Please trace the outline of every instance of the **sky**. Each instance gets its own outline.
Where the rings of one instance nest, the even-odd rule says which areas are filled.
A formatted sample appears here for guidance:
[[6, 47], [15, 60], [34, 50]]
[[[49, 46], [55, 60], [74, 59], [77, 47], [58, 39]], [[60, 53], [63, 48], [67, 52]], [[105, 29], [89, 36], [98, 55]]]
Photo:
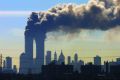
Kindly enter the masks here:
[[[6, 0], [2, 0], [0, 3], [0, 53], [2, 53], [4, 57], [9, 56], [13, 57], [14, 64], [17, 64], [18, 66], [19, 57], [22, 52], [24, 52], [24, 30], [29, 16], [32, 11], [43, 11], [47, 10], [52, 7], [58, 4], [67, 3], [73, 3], [80, 4], [84, 3], [85, 4], [89, 1], [85, 0], [45, 0], [25, 0], [23, 1], [19, 0], [14, 0], [10, 1]], [[78, 53], [80, 59], [84, 59], [84, 60], [88, 61], [89, 59], [84, 57], [92, 57], [98, 55], [102, 56], [104, 60], [113, 59], [115, 59], [111, 56], [120, 56], [120, 49], [118, 44], [120, 43], [120, 36], [119, 38], [120, 33], [118, 34], [117, 35], [112, 41], [105, 37], [105, 36], [109, 34], [109, 31], [96, 31], [83, 30], [79, 35], [73, 34], [75, 35], [74, 39], [71, 39], [71, 35], [63, 35], [56, 38], [52, 36], [56, 36], [57, 35], [48, 34], [48, 36], [45, 43], [45, 53], [47, 49], [48, 50], [51, 50], [53, 55], [55, 50], [56, 50], [59, 56], [61, 49], [62, 49], [67, 58], [68, 55], [74, 56], [74, 53]], [[92, 59], [89, 60], [93, 61], [92, 60]], [[117, 41], [116, 39], [117, 37]]]

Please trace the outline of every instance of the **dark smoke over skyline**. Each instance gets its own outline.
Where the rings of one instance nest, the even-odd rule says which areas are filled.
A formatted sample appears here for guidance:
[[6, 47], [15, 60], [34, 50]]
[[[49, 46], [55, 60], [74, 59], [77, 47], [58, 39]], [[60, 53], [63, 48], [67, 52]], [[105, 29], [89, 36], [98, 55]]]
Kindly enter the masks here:
[[82, 29], [96, 30], [107, 30], [118, 27], [120, 24], [120, 4], [119, 6], [118, 2], [111, 0], [90, 0], [87, 4], [83, 4], [77, 5], [79, 4], [60, 4], [52, 8], [47, 11], [39, 12], [40, 13], [33, 12], [30, 17], [28, 21], [28, 25], [29, 23], [33, 23], [34, 27], [31, 27], [27, 26], [26, 29], [40, 29], [46, 33], [48, 32], [60, 30], [65, 32], [68, 33], [74, 33], [78, 32]]

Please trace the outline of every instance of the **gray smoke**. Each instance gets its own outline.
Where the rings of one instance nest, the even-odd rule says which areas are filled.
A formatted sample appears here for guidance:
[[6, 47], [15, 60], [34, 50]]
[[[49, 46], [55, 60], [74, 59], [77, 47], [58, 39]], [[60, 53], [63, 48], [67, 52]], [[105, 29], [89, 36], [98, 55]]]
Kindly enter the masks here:
[[118, 0], [91, 0], [86, 4], [79, 4], [81, 5], [73, 4], [60, 4], [52, 8], [47, 11], [39, 12], [40, 13], [33, 12], [30, 17], [28, 21], [28, 27], [27, 25], [26, 29], [34, 29], [31, 27], [35, 27], [33, 28], [38, 30], [40, 29], [46, 33], [48, 32], [60, 30], [65, 32], [70, 33], [79, 32], [81, 28], [82, 29], [88, 29], [92, 30], [96, 29], [101, 30], [108, 30], [120, 25], [120, 3], [119, 5], [117, 1], [120, 1]]

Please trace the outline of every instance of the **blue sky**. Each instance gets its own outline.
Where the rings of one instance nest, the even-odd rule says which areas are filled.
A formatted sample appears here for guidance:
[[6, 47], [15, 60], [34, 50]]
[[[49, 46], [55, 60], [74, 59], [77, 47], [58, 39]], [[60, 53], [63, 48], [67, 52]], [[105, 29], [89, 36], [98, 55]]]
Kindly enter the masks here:
[[86, 0], [12, 0], [10, 1], [6, 0], [2, 0], [0, 3], [0, 10], [18, 10], [16, 11], [21, 10], [45, 10], [59, 3], [59, 4], [62, 3], [75, 3], [80, 4], [81, 3], [85, 3], [88, 1]]

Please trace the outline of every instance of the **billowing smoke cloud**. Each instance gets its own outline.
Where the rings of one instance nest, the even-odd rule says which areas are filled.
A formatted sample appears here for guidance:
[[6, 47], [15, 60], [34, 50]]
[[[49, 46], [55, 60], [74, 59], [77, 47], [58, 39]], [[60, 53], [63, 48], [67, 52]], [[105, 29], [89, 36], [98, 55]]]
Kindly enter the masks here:
[[52, 8], [47, 11], [45, 11], [37, 13], [33, 12], [30, 17], [28, 21], [28, 27], [27, 25], [26, 29], [33, 29], [33, 28], [38, 30], [40, 29], [46, 33], [48, 32], [60, 30], [65, 32], [70, 33], [79, 32], [81, 28], [82, 29], [88, 29], [92, 30], [96, 29], [101, 30], [108, 30], [120, 25], [120, 9], [119, 0], [91, 0], [86, 4], [82, 4], [78, 5], [76, 4], [60, 4]]

